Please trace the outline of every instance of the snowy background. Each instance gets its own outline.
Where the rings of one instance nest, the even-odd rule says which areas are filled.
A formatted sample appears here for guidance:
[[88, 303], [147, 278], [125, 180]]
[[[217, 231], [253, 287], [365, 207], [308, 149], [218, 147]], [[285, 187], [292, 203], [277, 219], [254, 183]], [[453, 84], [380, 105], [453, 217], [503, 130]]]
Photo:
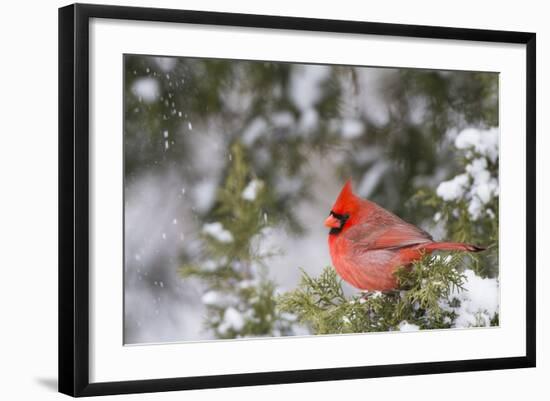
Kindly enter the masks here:
[[[215, 338], [203, 325], [206, 306], [213, 298], [199, 279], [182, 279], [177, 270], [182, 264], [196, 261], [205, 234], [231, 243], [232, 235], [212, 216], [217, 190], [226, 176], [231, 160], [229, 149], [232, 143], [240, 142], [246, 150], [254, 176], [241, 196], [252, 201], [261, 183], [275, 199], [273, 211], [264, 215], [275, 225], [262, 239], [261, 247], [283, 251], [269, 260], [269, 275], [281, 292], [296, 288], [302, 269], [314, 276], [330, 263], [327, 244], [327, 230], [322, 224], [346, 177], [352, 177], [358, 194], [375, 201], [440, 238], [445, 234], [437, 215], [408, 202], [420, 188], [431, 188], [444, 201], [466, 201], [472, 221], [498, 211], [487, 207], [498, 195], [498, 177], [491, 173], [488, 163], [498, 161], [498, 74], [371, 68], [138, 56], [125, 57], [125, 268], [125, 343], [142, 343], [207, 339]], [[460, 325], [464, 327], [489, 318], [498, 310], [498, 285], [496, 277], [481, 277], [467, 271], [469, 291], [461, 293]], [[238, 311], [227, 309], [228, 323], [238, 325], [241, 318]], [[465, 165], [458, 154], [465, 152], [468, 161]], [[402, 330], [415, 329], [404, 323]]]

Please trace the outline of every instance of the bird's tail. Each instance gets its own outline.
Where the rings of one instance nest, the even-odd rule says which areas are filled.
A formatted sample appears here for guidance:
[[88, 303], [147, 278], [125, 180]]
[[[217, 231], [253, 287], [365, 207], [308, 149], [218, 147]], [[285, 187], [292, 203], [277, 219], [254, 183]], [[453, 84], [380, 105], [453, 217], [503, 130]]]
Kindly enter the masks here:
[[441, 250], [454, 251], [480, 252], [486, 250], [486, 247], [477, 246], [475, 245], [462, 243], [452, 242], [434, 242], [432, 243], [426, 244], [423, 248], [429, 251]]

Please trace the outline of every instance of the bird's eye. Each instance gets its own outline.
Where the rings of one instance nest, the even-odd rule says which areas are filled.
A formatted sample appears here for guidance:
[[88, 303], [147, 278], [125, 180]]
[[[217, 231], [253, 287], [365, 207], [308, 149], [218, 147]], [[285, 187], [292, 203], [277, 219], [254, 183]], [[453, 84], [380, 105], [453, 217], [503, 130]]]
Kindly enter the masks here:
[[342, 214], [331, 211], [329, 215], [331, 215], [337, 219], [340, 220], [343, 225], [345, 223], [348, 218], [349, 220], [350, 215], [346, 213], [347, 214]]

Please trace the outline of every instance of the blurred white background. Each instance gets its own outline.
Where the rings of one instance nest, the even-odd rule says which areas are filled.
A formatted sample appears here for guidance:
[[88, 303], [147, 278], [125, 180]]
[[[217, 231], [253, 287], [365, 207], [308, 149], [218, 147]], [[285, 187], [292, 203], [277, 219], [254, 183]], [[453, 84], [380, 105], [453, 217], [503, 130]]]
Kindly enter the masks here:
[[[3, 191], [0, 220], [2, 228], [3, 271], [1, 297], [3, 323], [0, 332], [2, 356], [0, 365], [3, 385], [0, 390], [3, 399], [61, 399], [66, 397], [56, 393], [57, 359], [57, 41], [57, 8], [68, 3], [59, 1], [11, 3], [4, 7], [1, 38], [3, 58], [0, 68], [2, 115], [2, 136], [4, 140], [0, 149], [0, 168]], [[125, 396], [126, 399], [170, 399], [213, 400], [217, 399], [270, 400], [309, 398], [330, 400], [347, 395], [351, 397], [421, 400], [454, 400], [492, 398], [516, 399], [537, 395], [536, 399], [542, 399], [549, 392], [543, 381], [550, 373], [547, 357], [547, 344], [544, 338], [546, 322], [542, 318], [550, 306], [547, 295], [542, 292], [542, 285], [549, 276], [543, 266], [545, 257], [550, 257], [548, 247], [541, 246], [549, 239], [550, 214], [540, 206], [549, 203], [550, 194], [548, 187], [542, 188], [543, 177], [550, 174], [550, 162], [542, 157], [550, 145], [548, 137], [541, 134], [550, 129], [548, 116], [542, 113], [549, 107], [550, 80], [541, 72], [549, 70], [550, 28], [544, 3], [532, 0], [510, 3], [491, 1], [483, 2], [466, 0], [442, 6], [441, 2], [431, 1], [358, 2], [349, 0], [320, 2], [311, 0], [299, 2], [288, 0], [261, 3], [243, 0], [233, 0], [230, 5], [222, 0], [199, 0], [121, 1], [109, 0], [112, 4], [210, 10], [403, 23], [528, 31], [537, 31], [538, 107], [538, 206], [538, 258], [538, 365], [536, 369], [377, 379], [188, 392]]]

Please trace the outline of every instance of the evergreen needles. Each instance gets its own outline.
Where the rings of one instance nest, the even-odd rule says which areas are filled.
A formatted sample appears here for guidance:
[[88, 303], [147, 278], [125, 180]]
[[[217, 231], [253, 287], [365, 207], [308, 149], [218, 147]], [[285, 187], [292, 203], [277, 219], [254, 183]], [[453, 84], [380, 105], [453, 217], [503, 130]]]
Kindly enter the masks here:
[[326, 267], [320, 276], [313, 278], [304, 272], [298, 288], [279, 297], [278, 303], [280, 310], [295, 314], [300, 322], [308, 327], [316, 334], [355, 333], [400, 330], [416, 326], [421, 329], [442, 328], [452, 327], [456, 307], [460, 306], [460, 301], [454, 296], [463, 289], [464, 279], [460, 266], [462, 258], [461, 254], [453, 254], [445, 257], [439, 255], [427, 256], [409, 268], [402, 268], [396, 272], [401, 286], [404, 290], [385, 293], [377, 292], [354, 295], [348, 298], [344, 294], [341, 281], [332, 267]]
[[212, 330], [217, 338], [234, 338], [247, 336], [284, 335], [291, 334], [291, 318], [281, 314], [276, 310], [275, 297], [275, 284], [268, 278], [264, 261], [270, 257], [272, 253], [260, 250], [259, 243], [270, 223], [265, 207], [266, 203], [263, 182], [251, 176], [242, 147], [236, 142], [231, 148], [231, 163], [224, 184], [218, 191], [216, 207], [212, 214], [217, 220], [203, 225], [203, 257], [200, 263], [183, 265], [179, 270], [180, 275], [185, 279], [193, 277], [200, 279], [206, 289], [201, 301], [206, 305], [205, 327]]

